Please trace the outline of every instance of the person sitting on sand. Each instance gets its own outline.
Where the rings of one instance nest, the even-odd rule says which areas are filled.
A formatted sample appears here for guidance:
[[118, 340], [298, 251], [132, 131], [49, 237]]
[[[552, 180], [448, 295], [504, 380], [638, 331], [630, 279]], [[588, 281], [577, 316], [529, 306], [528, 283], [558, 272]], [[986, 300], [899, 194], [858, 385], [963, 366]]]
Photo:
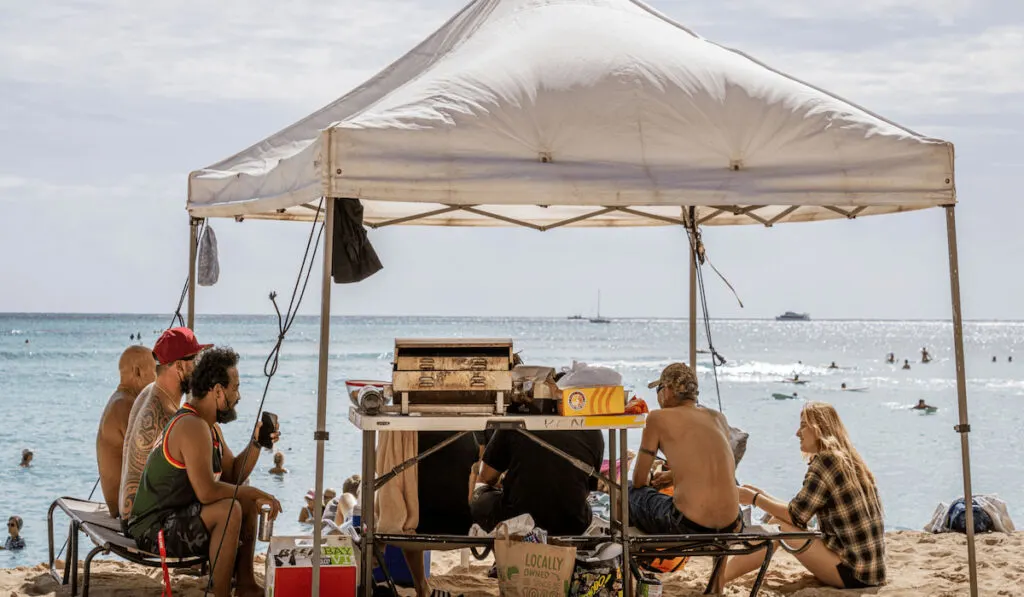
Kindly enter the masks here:
[[135, 497], [148, 457], [162, 436], [162, 432], [178, 409], [183, 395], [189, 392], [195, 357], [202, 351], [213, 345], [200, 345], [191, 330], [183, 327], [167, 329], [158, 339], [153, 347], [152, 354], [156, 362], [156, 379], [139, 393], [131, 409], [125, 433], [118, 500], [121, 519], [125, 522], [131, 514]]
[[34, 456], [33, 452], [29, 449], [23, 449], [22, 453], [22, 457], [21, 461], [19, 465], [22, 468], [26, 468], [30, 467]]
[[832, 361], [828, 368], [829, 369], [837, 369], [839, 368], [835, 361]]
[[921, 410], [934, 409], [937, 408], [926, 404], [924, 399], [920, 399], [917, 405], [912, 407], [913, 410]]
[[[228, 348], [214, 348], [204, 352], [196, 363], [192, 377], [192, 396], [175, 414], [161, 435], [160, 448], [152, 451], [147, 461], [127, 524], [128, 533], [142, 550], [156, 554], [164, 546], [169, 557], [181, 558], [207, 555], [212, 564], [213, 592], [216, 597], [231, 597], [233, 579], [238, 596], [262, 596], [265, 592], [256, 582], [253, 570], [257, 520], [262, 506], [269, 505], [271, 521], [281, 510], [280, 503], [272, 496], [245, 483], [257, 462], [261, 449], [258, 443], [261, 421], [243, 451], [236, 455], [229, 448], [219, 426], [237, 419], [236, 406], [240, 399], [237, 353]], [[277, 442], [280, 432], [271, 433], [271, 440]], [[157, 546], [162, 532], [163, 542]]]
[[903, 370], [907, 370], [911, 369], [911, 367], [908, 360], [906, 358], [902, 367]]
[[887, 356], [886, 361], [889, 364], [894, 364], [895, 362], [895, 357], [894, 353], [890, 352]]
[[[661, 409], [653, 411], [647, 416], [629, 494], [629, 521], [643, 531], [652, 534], [707, 534], [737, 532], [743, 528], [735, 482], [735, 461], [729, 438], [729, 426], [723, 413], [698, 406], [698, 380], [692, 368], [683, 363], [672, 363], [664, 369], [659, 379], [648, 386], [657, 388], [657, 398]], [[665, 495], [652, 486], [651, 470], [659, 450], [664, 454], [674, 483], [673, 496]], [[712, 582], [713, 590], [721, 591], [721, 575]]]
[[0, 549], [7, 550], [21, 550], [26, 547], [24, 539], [20, 536], [20, 532], [23, 526], [23, 521], [21, 517], [17, 516], [11, 516], [8, 521], [7, 525], [9, 535], [1, 546], [0, 544]]
[[[471, 505], [472, 520], [489, 532], [500, 522], [522, 514], [530, 514], [536, 525], [552, 535], [581, 535], [592, 523], [592, 512], [587, 500], [589, 493], [597, 488], [596, 479], [585, 474], [568, 461], [514, 430], [498, 430], [493, 434], [485, 449]], [[605, 449], [603, 433], [595, 430], [553, 431], [533, 432], [536, 437], [598, 470], [601, 466]], [[465, 468], [468, 481], [471, 466]], [[459, 493], [464, 496], [465, 483]]]
[[285, 457], [282, 452], [278, 451], [273, 456], [274, 467], [269, 470], [269, 473], [273, 475], [283, 475], [289, 472], [284, 467], [284, 463]]
[[[783, 532], [806, 531], [810, 519], [817, 518], [822, 540], [813, 540], [809, 548], [795, 556], [818, 580], [827, 585], [842, 589], [866, 588], [884, 584], [886, 579], [883, 512], [873, 475], [853, 445], [847, 432], [835, 409], [827, 403], [811, 402], [803, 408], [797, 433], [801, 451], [810, 458], [802, 488], [790, 502], [784, 502], [751, 485], [738, 487], [740, 503], [760, 508], [773, 517], [772, 524], [779, 524]], [[761, 567], [765, 554], [759, 551], [749, 555], [728, 558], [725, 570], [725, 581], [729, 582]]]
[[101, 416], [96, 438], [96, 455], [102, 493], [110, 515], [115, 518], [119, 517], [118, 501], [121, 476], [124, 439], [132, 407], [139, 393], [156, 379], [156, 365], [151, 350], [140, 346], [130, 346], [122, 354], [119, 360], [120, 383], [109, 399]]

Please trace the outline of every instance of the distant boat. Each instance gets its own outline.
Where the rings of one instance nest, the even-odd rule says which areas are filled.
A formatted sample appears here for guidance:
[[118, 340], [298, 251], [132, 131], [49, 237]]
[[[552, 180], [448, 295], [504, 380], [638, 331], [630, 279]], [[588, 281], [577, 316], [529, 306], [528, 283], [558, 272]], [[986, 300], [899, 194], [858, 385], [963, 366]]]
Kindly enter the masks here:
[[608, 319], [602, 318], [600, 314], [600, 308], [601, 294], [599, 289], [598, 293], [597, 312], [596, 318], [590, 318], [589, 321], [590, 323], [601, 324], [608, 324], [612, 322]]
[[807, 313], [797, 313], [788, 311], [781, 315], [775, 317], [776, 321], [810, 321], [810, 315]]

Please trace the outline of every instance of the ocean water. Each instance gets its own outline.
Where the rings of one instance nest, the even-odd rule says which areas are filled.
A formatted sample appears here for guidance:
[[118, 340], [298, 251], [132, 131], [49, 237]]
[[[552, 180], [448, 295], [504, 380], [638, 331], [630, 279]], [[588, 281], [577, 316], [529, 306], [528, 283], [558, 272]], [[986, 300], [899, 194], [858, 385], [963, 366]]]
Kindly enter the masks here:
[[[878, 481], [889, 528], [921, 528], [937, 504], [962, 494], [960, 441], [953, 428], [957, 420], [951, 325], [945, 322], [849, 321], [780, 322], [753, 320], [712, 320], [713, 343], [729, 362], [718, 370], [721, 404], [731, 423], [751, 433], [746, 455], [737, 472], [740, 479], [787, 499], [799, 489], [805, 468], [794, 436], [803, 399], [833, 402]], [[22, 553], [0, 552], [0, 568], [37, 563], [46, 559], [46, 511], [59, 495], [86, 496], [97, 479], [94, 444], [98, 419], [118, 380], [117, 361], [131, 334], [142, 332], [142, 343], [150, 346], [169, 321], [165, 316], [0, 314], [0, 517], [22, 515], [28, 548]], [[360, 471], [359, 434], [348, 422], [344, 380], [355, 378], [387, 379], [394, 337], [511, 337], [527, 363], [565, 367], [575, 360], [612, 367], [654, 407], [653, 395], [645, 386], [668, 362], [687, 359], [687, 324], [685, 320], [631, 319], [600, 325], [562, 319], [342, 317], [332, 319], [326, 485], [339, 489], [345, 477]], [[1007, 362], [1008, 356], [1020, 354], [1024, 322], [973, 322], [965, 328], [974, 492], [998, 494], [1009, 502], [1011, 515], [1024, 521], [1024, 463], [1020, 457], [1024, 440], [1024, 362]], [[275, 532], [308, 532], [296, 521], [305, 491], [313, 486], [318, 336], [318, 318], [299, 318], [284, 342], [278, 373], [271, 382], [265, 408], [280, 415], [287, 474], [282, 479], [270, 476], [271, 456], [264, 451], [251, 482], [279, 497], [285, 509]], [[195, 327], [199, 341], [230, 345], [242, 355], [240, 420], [224, 427], [229, 446], [243, 446], [265, 384], [263, 365], [276, 337], [276, 320], [270, 317], [200, 316]], [[703, 354], [699, 363], [702, 402], [718, 405], [710, 358]], [[907, 410], [921, 398], [941, 409], [930, 416]], [[889, 351], [912, 362], [909, 372], [883, 362]], [[20, 451], [28, 446], [36, 453], [32, 468], [19, 469]], [[811, 383], [796, 387], [778, 381], [796, 372]], [[774, 400], [771, 393], [797, 390], [801, 400]], [[927, 346], [935, 361], [918, 365], [920, 347]], [[841, 392], [841, 382], [867, 392]], [[636, 449], [641, 434], [633, 432], [629, 444]], [[826, 369], [831, 360], [843, 368]], [[708, 346], [702, 333], [699, 347]]]

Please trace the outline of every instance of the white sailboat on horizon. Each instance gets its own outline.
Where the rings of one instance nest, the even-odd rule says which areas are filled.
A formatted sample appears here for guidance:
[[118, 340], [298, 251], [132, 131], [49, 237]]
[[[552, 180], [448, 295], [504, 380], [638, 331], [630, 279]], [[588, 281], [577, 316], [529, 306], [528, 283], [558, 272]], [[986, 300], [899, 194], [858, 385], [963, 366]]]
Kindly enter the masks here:
[[602, 318], [600, 312], [601, 292], [602, 291], [598, 290], [598, 294], [597, 311], [596, 317], [589, 319], [590, 323], [603, 324], [607, 324], [612, 322], [608, 319]]

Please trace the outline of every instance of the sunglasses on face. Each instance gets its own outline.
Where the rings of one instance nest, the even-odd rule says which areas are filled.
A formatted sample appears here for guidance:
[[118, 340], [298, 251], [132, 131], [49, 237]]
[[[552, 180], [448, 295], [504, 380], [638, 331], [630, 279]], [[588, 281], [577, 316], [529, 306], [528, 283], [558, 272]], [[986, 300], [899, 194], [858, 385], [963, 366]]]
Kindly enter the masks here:
[[656, 386], [656, 392], [659, 393], [663, 390], [665, 386], [662, 384], [660, 384]]

